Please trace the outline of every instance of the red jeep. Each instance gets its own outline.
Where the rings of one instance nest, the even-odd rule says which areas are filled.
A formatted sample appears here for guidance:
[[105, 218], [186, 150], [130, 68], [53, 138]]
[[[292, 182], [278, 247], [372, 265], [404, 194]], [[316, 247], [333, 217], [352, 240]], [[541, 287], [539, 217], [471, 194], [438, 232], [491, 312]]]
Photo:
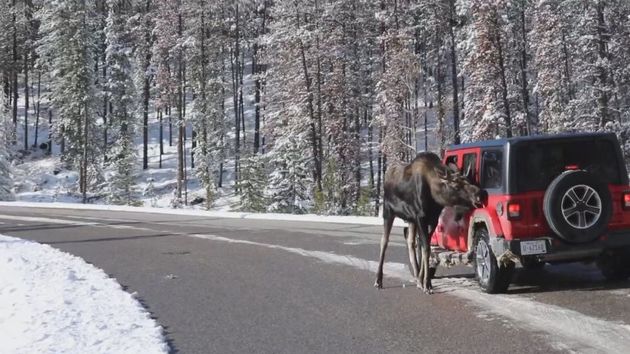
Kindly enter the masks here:
[[472, 263], [480, 285], [488, 294], [507, 291], [517, 261], [525, 268], [535, 269], [547, 263], [582, 261], [596, 261], [604, 276], [609, 279], [624, 279], [630, 276], [630, 189], [626, 167], [619, 144], [614, 134], [590, 133], [510, 138], [453, 146], [445, 152], [444, 162], [452, 168], [456, 168], [473, 183], [481, 187], [484, 192], [483, 207], [474, 210], [458, 221], [452, 209], [445, 208], [431, 239], [434, 251], [441, 263]]

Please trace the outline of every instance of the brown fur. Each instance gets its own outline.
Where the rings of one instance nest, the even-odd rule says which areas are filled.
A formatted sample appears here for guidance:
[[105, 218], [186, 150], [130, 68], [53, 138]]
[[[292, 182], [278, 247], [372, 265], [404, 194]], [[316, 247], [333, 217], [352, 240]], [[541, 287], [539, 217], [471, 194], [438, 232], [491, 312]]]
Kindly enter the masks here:
[[[480, 203], [479, 188], [471, 184], [463, 177], [447, 168], [436, 154], [428, 152], [417, 154], [415, 159], [407, 165], [399, 164], [392, 164], [385, 175], [383, 205], [384, 233], [381, 240], [379, 264], [375, 286], [382, 289], [383, 266], [385, 253], [394, 219], [398, 217], [408, 222], [411, 226], [407, 242], [410, 264], [410, 269], [418, 285], [427, 293], [431, 293], [432, 289], [429, 268], [430, 233], [436, 226], [440, 214], [444, 206], [454, 207], [458, 215], [463, 215], [467, 210]], [[415, 237], [416, 232], [422, 253], [420, 269], [417, 260]]]

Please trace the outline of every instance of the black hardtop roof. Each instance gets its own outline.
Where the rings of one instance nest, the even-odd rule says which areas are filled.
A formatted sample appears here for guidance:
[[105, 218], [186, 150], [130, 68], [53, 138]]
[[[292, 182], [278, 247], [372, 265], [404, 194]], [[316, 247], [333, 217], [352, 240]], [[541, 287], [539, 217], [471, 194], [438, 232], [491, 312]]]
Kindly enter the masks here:
[[447, 150], [457, 150], [469, 148], [478, 148], [501, 147], [507, 144], [513, 144], [523, 142], [540, 141], [560, 139], [596, 138], [615, 138], [615, 134], [607, 132], [598, 132], [596, 133], [573, 133], [551, 134], [542, 135], [522, 136], [509, 138], [481, 141], [468, 143], [457, 145], [451, 145], [447, 147]]

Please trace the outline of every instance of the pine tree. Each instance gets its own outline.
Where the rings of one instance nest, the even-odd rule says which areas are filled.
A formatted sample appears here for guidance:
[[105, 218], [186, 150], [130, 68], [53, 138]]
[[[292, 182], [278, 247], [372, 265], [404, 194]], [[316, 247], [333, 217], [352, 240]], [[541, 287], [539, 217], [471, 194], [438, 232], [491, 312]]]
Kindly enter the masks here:
[[13, 189], [13, 182], [11, 174], [11, 165], [9, 161], [9, 157], [7, 147], [10, 142], [10, 138], [8, 135], [11, 131], [11, 120], [5, 94], [0, 91], [0, 201], [9, 201], [14, 200]]
[[271, 164], [275, 168], [270, 176], [266, 194], [270, 201], [267, 211], [274, 212], [298, 214], [302, 214], [307, 212], [311, 203], [311, 190], [313, 186], [312, 176], [310, 172], [309, 159], [303, 155], [303, 151], [308, 148], [307, 139], [298, 135], [284, 138], [276, 142], [274, 149], [270, 154]]
[[135, 182], [134, 165], [136, 161], [136, 156], [133, 139], [135, 131], [136, 98], [130, 59], [132, 53], [130, 33], [127, 27], [128, 13], [129, 9], [124, 0], [108, 0], [107, 4], [109, 8], [107, 22], [105, 30], [106, 38], [106, 57], [109, 73], [107, 85], [111, 106], [110, 122], [111, 126], [120, 130], [114, 132], [114, 143], [111, 147], [109, 153], [110, 159], [108, 163], [111, 169], [111, 173], [108, 177], [108, 199], [112, 202], [118, 204], [132, 204], [134, 197], [134, 186]]
[[510, 91], [507, 65], [508, 49], [504, 24], [505, 17], [503, 13], [505, 6], [505, 0], [472, 0], [471, 7], [472, 26], [474, 46], [465, 62], [465, 69], [468, 76], [465, 111], [464, 131], [465, 136], [473, 140], [494, 138], [498, 136], [512, 137], [514, 131], [513, 120], [513, 114], [510, 102]]
[[571, 23], [572, 13], [562, 6], [561, 1], [555, 0], [545, 0], [539, 2], [536, 8], [532, 34], [535, 54], [535, 63], [537, 74], [535, 92], [542, 97], [542, 105], [540, 116], [541, 129], [546, 132], [560, 132], [574, 129], [573, 113], [569, 103], [575, 96], [573, 66], [573, 46], [570, 40]]
[[222, 64], [223, 56], [217, 48], [221, 47], [224, 38], [219, 35], [220, 23], [216, 15], [218, 9], [214, 7], [207, 1], [191, 0], [186, 6], [186, 16], [188, 20], [186, 36], [189, 75], [193, 92], [193, 100], [191, 110], [191, 119], [195, 133], [194, 138], [195, 174], [199, 179], [206, 193], [206, 207], [210, 208], [213, 201], [216, 187], [216, 176], [215, 171], [219, 169], [219, 165], [221, 158], [221, 137], [224, 133], [224, 113], [222, 109], [223, 101]]
[[237, 182], [238, 195], [240, 198], [235, 210], [249, 212], [264, 212], [267, 208], [268, 204], [264, 193], [267, 182], [267, 173], [265, 165], [265, 158], [259, 155], [252, 155], [241, 159], [241, 177]]
[[62, 159], [72, 167], [78, 167], [80, 172], [79, 187], [85, 202], [87, 201], [87, 190], [89, 186], [89, 170], [96, 170], [90, 166], [97, 163], [98, 145], [93, 143], [99, 136], [95, 118], [95, 99], [94, 47], [95, 43], [94, 4], [84, 0], [46, 1], [37, 12], [37, 17], [41, 24], [41, 37], [37, 51], [39, 56], [50, 69], [50, 99], [59, 119], [55, 120], [53, 129], [57, 139], [64, 141]]

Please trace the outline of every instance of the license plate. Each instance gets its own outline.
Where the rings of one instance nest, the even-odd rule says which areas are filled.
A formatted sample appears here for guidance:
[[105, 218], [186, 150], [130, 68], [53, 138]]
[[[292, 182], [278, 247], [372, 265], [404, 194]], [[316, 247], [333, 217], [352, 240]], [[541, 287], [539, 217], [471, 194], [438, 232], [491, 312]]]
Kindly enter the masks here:
[[526, 255], [545, 254], [547, 253], [546, 244], [546, 240], [537, 240], [533, 241], [522, 241], [520, 244], [521, 251], [521, 255]]

